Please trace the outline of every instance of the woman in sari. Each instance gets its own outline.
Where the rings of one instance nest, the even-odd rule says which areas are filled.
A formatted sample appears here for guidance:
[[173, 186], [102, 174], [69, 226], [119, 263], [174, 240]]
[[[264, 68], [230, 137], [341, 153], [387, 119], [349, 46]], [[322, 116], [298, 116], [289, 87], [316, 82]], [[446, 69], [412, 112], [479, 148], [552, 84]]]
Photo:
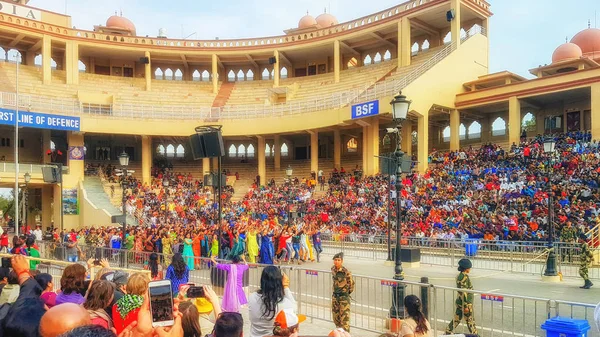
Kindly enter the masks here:
[[243, 256], [245, 253], [245, 244], [244, 240], [240, 238], [240, 234], [236, 231], [234, 235], [234, 244], [232, 249], [228, 257], [226, 257], [230, 260], [233, 260], [233, 257], [238, 256]]
[[246, 263], [243, 255], [239, 256], [233, 256], [231, 264], [225, 264], [217, 263], [214, 257], [212, 257], [212, 262], [216, 265], [216, 269], [225, 270], [228, 272], [227, 280], [225, 284], [223, 297], [222, 308], [223, 312], [239, 312], [241, 306], [246, 305], [248, 302], [243, 289], [243, 275], [245, 271], [249, 269], [248, 265]]
[[267, 229], [264, 229], [261, 237], [260, 258], [260, 262], [264, 264], [273, 264], [274, 247], [272, 241], [273, 234], [268, 234]]
[[246, 243], [247, 241], [247, 248], [249, 260], [250, 263], [256, 263], [256, 258], [259, 254], [259, 249], [257, 241], [257, 233], [256, 231], [253, 227], [247, 234]]

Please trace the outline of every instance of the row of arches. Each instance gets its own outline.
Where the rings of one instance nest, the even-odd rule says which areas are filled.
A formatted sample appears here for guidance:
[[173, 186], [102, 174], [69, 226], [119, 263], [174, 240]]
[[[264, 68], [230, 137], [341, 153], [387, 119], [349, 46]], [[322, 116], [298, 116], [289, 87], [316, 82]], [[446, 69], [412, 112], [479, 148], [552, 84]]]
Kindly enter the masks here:
[[[459, 126], [459, 140], [472, 139], [477, 139], [481, 138], [482, 125], [477, 121], [473, 121], [467, 128], [463, 122]], [[492, 136], [501, 136], [506, 135], [506, 128], [507, 124], [504, 118], [500, 117], [497, 117], [492, 124], [491, 127]], [[535, 117], [530, 111], [523, 116], [521, 123], [522, 130], [531, 131], [535, 131], [536, 122]], [[443, 141], [448, 143], [450, 140], [450, 126], [446, 126], [442, 131]]]
[[180, 69], [176, 69], [174, 72], [172, 69], [168, 68], [163, 71], [161, 68], [156, 68], [155, 73], [154, 71], [155, 79], [160, 80], [168, 80], [183, 81], [183, 73]]
[[[251, 144], [246, 145], [244, 144], [231, 144], [228, 148], [228, 156], [231, 158], [254, 158], [256, 155], [255, 145]], [[265, 157], [274, 157], [274, 145], [266, 144], [265, 147]], [[282, 143], [280, 147], [280, 155], [283, 157], [287, 157], [289, 154], [289, 148], [286, 143]]]
[[185, 148], [182, 144], [172, 145], [174, 144], [169, 144], [165, 147], [163, 144], [159, 144], [156, 149], [156, 153], [157, 155], [169, 158], [184, 158], [185, 154]]
[[[367, 54], [363, 59], [363, 65], [365, 66], [373, 64], [381, 63], [383, 61], [388, 61], [392, 59], [392, 55], [390, 51], [386, 50], [383, 54], [379, 52], [377, 52], [373, 55], [371, 54]], [[348, 68], [352, 67], [356, 65], [356, 60], [357, 59], [353, 58], [348, 62]]]

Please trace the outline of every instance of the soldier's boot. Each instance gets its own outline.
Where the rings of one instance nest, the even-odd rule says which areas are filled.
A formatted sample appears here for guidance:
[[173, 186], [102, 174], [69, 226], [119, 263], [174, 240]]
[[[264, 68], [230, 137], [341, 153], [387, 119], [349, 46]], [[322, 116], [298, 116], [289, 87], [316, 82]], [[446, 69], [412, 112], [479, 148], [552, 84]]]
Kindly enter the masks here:
[[590, 289], [593, 284], [592, 285], [591, 281], [587, 280], [585, 280], [585, 282], [584, 286], [583, 286], [579, 288], [586, 289]]

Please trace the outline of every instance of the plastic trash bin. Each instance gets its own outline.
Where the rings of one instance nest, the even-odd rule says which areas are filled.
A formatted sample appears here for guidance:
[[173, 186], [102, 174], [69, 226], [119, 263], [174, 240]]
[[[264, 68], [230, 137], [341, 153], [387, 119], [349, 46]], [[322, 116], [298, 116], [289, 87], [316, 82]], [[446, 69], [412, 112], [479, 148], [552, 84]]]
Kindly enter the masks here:
[[477, 241], [473, 239], [468, 239], [466, 240], [465, 241], [465, 255], [471, 257], [476, 255], [478, 250], [478, 248]]
[[587, 337], [587, 333], [590, 329], [590, 326], [587, 320], [574, 319], [563, 317], [553, 317], [555, 318], [548, 319], [545, 323], [541, 325], [541, 328], [545, 330], [547, 337]]

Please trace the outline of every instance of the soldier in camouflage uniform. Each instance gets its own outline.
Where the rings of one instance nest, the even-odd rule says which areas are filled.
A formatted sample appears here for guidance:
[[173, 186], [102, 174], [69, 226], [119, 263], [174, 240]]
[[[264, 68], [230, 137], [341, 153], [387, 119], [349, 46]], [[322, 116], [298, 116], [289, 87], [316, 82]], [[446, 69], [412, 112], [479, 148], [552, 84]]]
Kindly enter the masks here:
[[585, 282], [584, 286], [579, 288], [586, 289], [590, 289], [594, 284], [589, 280], [588, 273], [588, 269], [592, 263], [593, 257], [592, 253], [587, 242], [587, 238], [585, 234], [581, 234], [579, 238], [581, 245], [580, 262], [579, 275], [583, 278]]
[[333, 294], [332, 295], [332, 311], [333, 321], [337, 328], [342, 328], [346, 331], [350, 332], [350, 295], [354, 292], [355, 284], [351, 272], [343, 266], [343, 253], [339, 253], [334, 255], [333, 259], [334, 265], [331, 269], [332, 273]]
[[[577, 231], [572, 225], [571, 221], [568, 221], [566, 225], [562, 229], [560, 235], [560, 239], [562, 243], [575, 244], [577, 237]], [[572, 251], [573, 247], [568, 247], [563, 250], [564, 254], [562, 254], [561, 261], [564, 262], [568, 254], [568, 261], [572, 263]]]
[[[464, 317], [467, 326], [471, 334], [477, 335], [477, 330], [473, 316], [473, 293], [458, 292], [455, 304], [455, 313], [453, 319], [449, 324], [445, 332], [447, 334], [452, 334], [454, 330], [460, 323]], [[457, 288], [464, 289], [473, 289], [470, 279], [468, 275], [472, 266], [470, 259], [461, 259], [458, 264], [460, 272], [456, 279], [457, 284]]]

